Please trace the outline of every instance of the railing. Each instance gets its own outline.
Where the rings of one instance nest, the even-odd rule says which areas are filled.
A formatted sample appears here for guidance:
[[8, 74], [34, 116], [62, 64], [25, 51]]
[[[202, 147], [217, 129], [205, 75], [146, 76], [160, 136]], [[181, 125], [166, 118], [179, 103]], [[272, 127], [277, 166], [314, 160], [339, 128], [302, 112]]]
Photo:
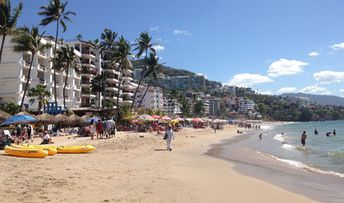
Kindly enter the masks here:
[[80, 97], [76, 97], [76, 101], [79, 102], [81, 102], [81, 98]]
[[40, 78], [39, 81], [39, 83], [45, 85], [46, 83], [46, 81], [45, 80]]
[[45, 53], [42, 51], [38, 51], [38, 54], [44, 57], [46, 57], [46, 53]]
[[46, 70], [45, 65], [39, 64], [39, 68], [43, 70], [44, 72]]

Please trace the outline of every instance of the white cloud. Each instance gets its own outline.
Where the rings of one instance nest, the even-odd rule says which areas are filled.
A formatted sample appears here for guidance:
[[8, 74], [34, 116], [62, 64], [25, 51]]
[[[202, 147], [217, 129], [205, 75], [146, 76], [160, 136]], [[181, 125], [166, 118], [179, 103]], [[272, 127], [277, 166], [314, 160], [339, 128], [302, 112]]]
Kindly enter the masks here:
[[309, 64], [301, 61], [293, 60], [284, 59], [283, 58], [273, 62], [269, 67], [268, 71], [267, 71], [269, 76], [272, 77], [277, 77], [287, 75], [293, 75], [303, 72], [303, 68]]
[[289, 93], [293, 93], [297, 92], [297, 88], [293, 87], [284, 87], [280, 88], [277, 92], [277, 94]]
[[244, 73], [242, 74], [236, 74], [229, 82], [230, 85], [234, 85], [242, 87], [250, 87], [256, 84], [266, 83], [273, 82], [273, 78], [272, 80], [270, 77], [257, 74]]
[[159, 26], [155, 26], [155, 27], [150, 28], [150, 32], [157, 31], [159, 28]]
[[339, 92], [344, 93], [344, 89], [339, 89]]
[[308, 55], [312, 57], [318, 56], [320, 54], [318, 52], [312, 51], [314, 52], [310, 52]]
[[329, 47], [333, 49], [333, 50], [337, 50], [344, 49], [344, 42], [336, 44], [334, 44]]
[[300, 92], [305, 93], [314, 94], [325, 95], [329, 95], [333, 93], [329, 90], [323, 87], [320, 87], [316, 85], [310, 85], [312, 86], [308, 86], [300, 90]]
[[162, 51], [166, 50], [165, 49], [165, 47], [161, 45], [154, 45], [153, 47], [157, 52]]
[[326, 71], [323, 71], [315, 73], [314, 72], [313, 76], [317, 81], [323, 84], [327, 84], [336, 83], [344, 82], [344, 72]]
[[176, 31], [175, 29], [173, 33], [177, 35], [179, 35], [192, 36], [193, 34], [185, 30], [176, 29]]

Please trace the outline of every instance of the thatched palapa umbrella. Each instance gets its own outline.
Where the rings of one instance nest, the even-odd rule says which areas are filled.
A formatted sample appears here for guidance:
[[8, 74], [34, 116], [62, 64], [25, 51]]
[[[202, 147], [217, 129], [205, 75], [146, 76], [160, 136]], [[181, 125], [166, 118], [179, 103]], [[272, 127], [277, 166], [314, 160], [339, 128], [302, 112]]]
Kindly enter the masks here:
[[36, 116], [37, 120], [38, 123], [45, 124], [53, 124], [57, 122], [57, 119], [53, 116], [49, 114], [45, 113], [43, 114], [39, 114], [41, 115]]
[[59, 114], [55, 116], [56, 121], [55, 119], [55, 121], [56, 123], [61, 122], [66, 122], [67, 120], [67, 116], [63, 114]]
[[4, 122], [3, 121], [11, 116], [9, 113], [5, 112], [0, 110], [0, 122]]
[[72, 125], [76, 124], [80, 124], [84, 123], [82, 118], [76, 115], [77, 114], [72, 114], [72, 115], [67, 117], [67, 120], [68, 124]]

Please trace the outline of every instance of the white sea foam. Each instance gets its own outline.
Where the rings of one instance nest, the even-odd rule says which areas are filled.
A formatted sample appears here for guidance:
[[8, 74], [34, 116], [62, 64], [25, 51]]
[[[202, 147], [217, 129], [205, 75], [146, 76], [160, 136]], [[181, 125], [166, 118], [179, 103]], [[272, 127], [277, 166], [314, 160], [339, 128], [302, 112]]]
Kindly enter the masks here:
[[294, 150], [297, 148], [295, 146], [288, 144], [284, 144], [283, 143], [282, 148], [289, 150]]
[[327, 171], [312, 167], [305, 164], [301, 162], [293, 160], [286, 159], [282, 159], [269, 154], [262, 153], [258, 152], [260, 154], [262, 154], [272, 158], [276, 160], [286, 164], [293, 167], [306, 170], [311, 172], [320, 173], [318, 174], [333, 175], [339, 177], [344, 178], [344, 174], [332, 171]]
[[262, 124], [261, 129], [266, 130], [268, 130], [273, 128], [276, 126], [270, 125], [263, 125]]
[[280, 134], [276, 134], [274, 137], [274, 139], [280, 141], [281, 142], [285, 142], [286, 140], [286, 139], [285, 135]]

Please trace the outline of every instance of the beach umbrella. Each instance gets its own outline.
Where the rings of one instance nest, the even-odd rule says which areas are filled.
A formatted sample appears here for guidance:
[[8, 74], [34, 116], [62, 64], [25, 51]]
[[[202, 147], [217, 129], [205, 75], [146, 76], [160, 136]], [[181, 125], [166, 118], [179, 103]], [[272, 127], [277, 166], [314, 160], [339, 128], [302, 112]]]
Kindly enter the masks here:
[[90, 116], [86, 115], [85, 115], [81, 117], [82, 121], [86, 123], [87, 123], [91, 122], [89, 120], [92, 118]]
[[162, 117], [158, 115], [152, 115], [151, 117], [155, 119], [160, 119]]
[[1, 122], [10, 117], [11, 115], [8, 113], [0, 110], [0, 122]]
[[171, 121], [173, 119], [168, 116], [164, 116], [160, 119], [167, 121]]
[[14, 115], [8, 118], [1, 124], [2, 126], [5, 125], [22, 124], [29, 123], [33, 123], [37, 121], [37, 119], [31, 116], [27, 115]]
[[42, 113], [44, 114], [37, 115], [36, 118], [38, 123], [47, 124], [51, 124], [56, 122], [56, 121], [55, 117], [47, 113]]
[[195, 122], [204, 122], [202, 119], [198, 118], [194, 118], [190, 121]]
[[149, 115], [147, 114], [141, 114], [143, 115], [139, 115], [137, 118], [137, 120], [144, 121], [152, 121], [156, 120]]
[[171, 123], [176, 124], [180, 122], [180, 120], [178, 119], [174, 119], [170, 121]]

